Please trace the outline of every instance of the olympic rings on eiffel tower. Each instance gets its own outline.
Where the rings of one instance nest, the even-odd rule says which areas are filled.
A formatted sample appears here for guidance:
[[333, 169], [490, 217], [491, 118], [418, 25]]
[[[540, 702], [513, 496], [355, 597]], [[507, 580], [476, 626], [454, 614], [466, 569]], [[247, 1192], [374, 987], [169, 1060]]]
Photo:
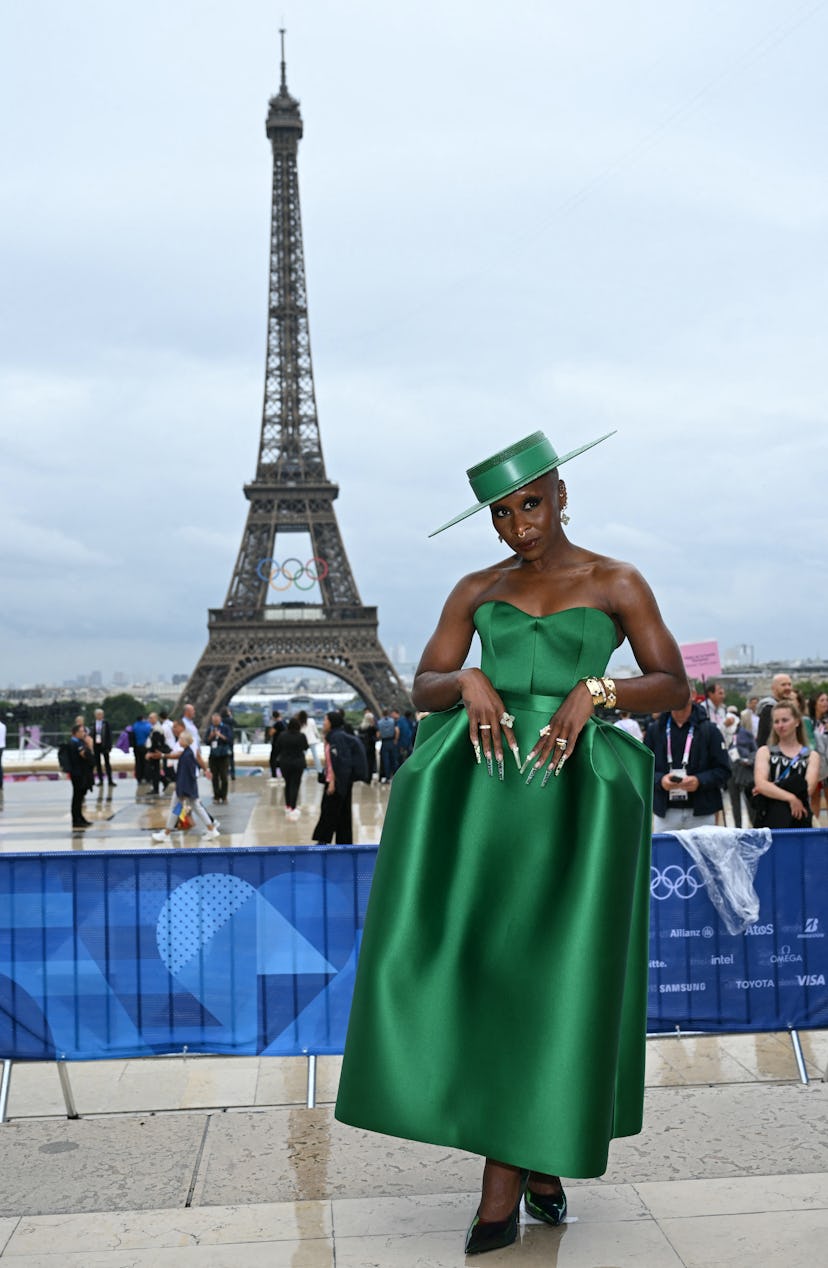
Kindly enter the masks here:
[[[259, 561], [256, 572], [261, 581], [266, 581], [275, 591], [284, 591], [295, 585], [297, 589], [306, 591], [327, 577], [329, 570], [327, 561], [321, 557], [313, 557], [304, 564], [297, 558], [288, 558], [281, 564], [273, 558], [265, 558]], [[285, 579], [285, 585], [275, 584], [279, 576]], [[300, 584], [300, 578], [308, 577], [308, 584]], [[295, 568], [288, 567], [296, 564]]]

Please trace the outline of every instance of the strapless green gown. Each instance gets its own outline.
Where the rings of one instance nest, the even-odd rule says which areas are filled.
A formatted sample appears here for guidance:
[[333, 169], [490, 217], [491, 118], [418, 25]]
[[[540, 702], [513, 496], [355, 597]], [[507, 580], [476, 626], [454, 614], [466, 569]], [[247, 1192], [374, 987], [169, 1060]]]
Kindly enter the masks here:
[[[413, 753], [394, 778], [362, 939], [336, 1114], [345, 1123], [393, 1135], [459, 1148], [523, 1167], [571, 1177], [596, 1177], [606, 1169], [609, 1139], [641, 1130], [648, 979], [648, 929], [653, 761], [651, 752], [621, 729], [592, 718], [562, 773], [542, 788], [540, 774], [527, 787], [507, 749], [504, 782], [475, 762], [464, 708], [458, 707], [423, 719]], [[604, 612], [580, 607], [536, 618], [505, 602], [487, 602], [475, 613], [484, 669], [513, 715], [522, 756], [578, 678], [602, 674], [617, 641], [614, 623]]]

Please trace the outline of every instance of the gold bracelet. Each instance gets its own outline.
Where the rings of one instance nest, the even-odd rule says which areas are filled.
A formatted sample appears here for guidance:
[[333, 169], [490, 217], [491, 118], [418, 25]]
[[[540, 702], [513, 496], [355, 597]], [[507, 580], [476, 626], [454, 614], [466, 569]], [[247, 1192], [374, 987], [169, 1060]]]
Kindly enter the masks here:
[[608, 678], [600, 679], [604, 687], [607, 708], [615, 708], [617, 701], [617, 697], [614, 679]]
[[595, 677], [589, 676], [580, 680], [585, 683], [592, 698], [593, 707], [605, 707], [607, 698], [606, 690], [602, 680]]

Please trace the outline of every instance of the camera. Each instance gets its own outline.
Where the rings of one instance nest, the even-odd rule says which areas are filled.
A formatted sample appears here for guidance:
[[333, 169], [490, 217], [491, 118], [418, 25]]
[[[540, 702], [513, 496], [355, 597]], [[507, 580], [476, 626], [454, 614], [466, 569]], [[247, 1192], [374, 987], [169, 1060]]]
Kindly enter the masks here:
[[[670, 802], [684, 802], [688, 800], [688, 791], [677, 788], [669, 791], [668, 798]], [[678, 784], [682, 782], [686, 773], [683, 768], [672, 769], [668, 773], [668, 781], [674, 784]]]

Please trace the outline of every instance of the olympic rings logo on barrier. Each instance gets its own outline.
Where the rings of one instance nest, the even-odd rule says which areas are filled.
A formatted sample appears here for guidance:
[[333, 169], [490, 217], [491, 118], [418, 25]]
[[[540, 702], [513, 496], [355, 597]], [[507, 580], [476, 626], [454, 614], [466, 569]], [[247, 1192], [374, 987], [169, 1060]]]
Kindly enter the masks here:
[[703, 886], [703, 880], [696, 866], [692, 865], [686, 871], [678, 865], [674, 864], [661, 869], [651, 866], [651, 896], [658, 901], [663, 901], [672, 896], [686, 900], [692, 898]]
[[[277, 591], [284, 591], [295, 585], [298, 590], [310, 590], [313, 586], [327, 577], [329, 570], [327, 562], [323, 557], [313, 557], [303, 564], [298, 558], [291, 557], [280, 563], [272, 558], [264, 558], [259, 561], [256, 572], [260, 580], [268, 582], [271, 588]], [[276, 584], [280, 577], [285, 579], [285, 584]], [[307, 584], [301, 584], [300, 579], [307, 576]]]

